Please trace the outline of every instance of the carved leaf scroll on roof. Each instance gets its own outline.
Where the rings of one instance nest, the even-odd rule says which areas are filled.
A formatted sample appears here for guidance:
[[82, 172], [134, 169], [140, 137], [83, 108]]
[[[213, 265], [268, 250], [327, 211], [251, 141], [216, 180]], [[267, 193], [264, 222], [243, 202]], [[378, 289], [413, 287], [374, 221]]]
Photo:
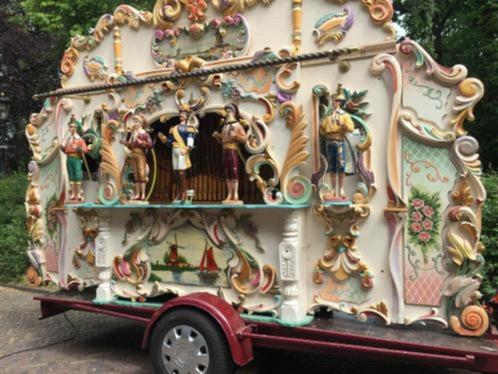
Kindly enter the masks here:
[[[382, 28], [388, 35], [387, 39], [396, 39], [396, 31], [392, 19], [394, 15], [394, 8], [391, 0], [361, 0], [362, 4], [368, 12], [373, 23], [382, 27]], [[351, 17], [341, 24], [341, 28], [336, 30], [336, 34], [327, 32], [326, 35], [330, 35], [330, 38], [335, 41], [340, 41], [351, 26], [352, 19], [351, 16], [351, 11], [345, 11], [344, 17]], [[328, 0], [340, 4], [344, 4], [348, 2], [348, 0]], [[320, 33], [317, 35], [321, 35], [325, 33]], [[336, 15], [336, 17], [340, 17], [340, 15]], [[333, 26], [336, 27], [335, 23]]]
[[86, 36], [77, 35], [72, 38], [69, 48], [66, 50], [62, 59], [60, 69], [63, 77], [62, 82], [63, 86], [67, 79], [71, 77], [74, 73], [75, 66], [79, 59], [79, 52], [92, 50], [100, 44], [105, 36], [111, 32], [115, 26], [120, 26], [127, 25], [133, 29], [137, 29], [142, 25], [152, 25], [153, 17], [152, 13], [147, 11], [140, 11], [128, 5], [121, 5], [116, 8], [113, 14], [106, 14], [101, 17], [94, 28], [90, 29], [90, 34]]

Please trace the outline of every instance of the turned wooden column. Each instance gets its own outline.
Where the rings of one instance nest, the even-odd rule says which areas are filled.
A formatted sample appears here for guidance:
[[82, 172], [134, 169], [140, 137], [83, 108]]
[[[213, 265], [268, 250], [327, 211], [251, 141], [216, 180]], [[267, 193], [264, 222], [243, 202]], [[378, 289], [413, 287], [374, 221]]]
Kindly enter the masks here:
[[283, 300], [280, 310], [280, 320], [290, 323], [301, 322], [307, 313], [299, 301], [300, 292], [303, 292], [303, 285], [300, 278], [301, 266], [303, 266], [302, 255], [300, 250], [299, 228], [300, 218], [303, 212], [299, 210], [294, 210], [288, 216], [285, 221], [283, 231], [282, 240], [279, 246], [279, 257], [280, 277], [282, 288], [281, 288]]
[[111, 236], [110, 230], [111, 214], [110, 210], [104, 210], [98, 213], [99, 217], [99, 233], [95, 241], [95, 247], [96, 265], [99, 269], [99, 284], [96, 293], [96, 302], [109, 302], [113, 300], [113, 293], [111, 285], [112, 267], [113, 256], [109, 244]]

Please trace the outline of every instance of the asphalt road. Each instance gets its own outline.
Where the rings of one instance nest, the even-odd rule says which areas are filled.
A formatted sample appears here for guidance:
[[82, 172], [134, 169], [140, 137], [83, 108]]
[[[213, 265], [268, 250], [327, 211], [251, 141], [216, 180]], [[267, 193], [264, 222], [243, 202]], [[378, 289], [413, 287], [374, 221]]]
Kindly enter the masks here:
[[[139, 350], [143, 331], [142, 325], [130, 321], [89, 313], [73, 311], [66, 312], [67, 320], [63, 314], [39, 321], [39, 304], [32, 300], [35, 293], [0, 286], [0, 373], [10, 374], [27, 373], [31, 374], [46, 373], [125, 373], [152, 373], [148, 352]], [[366, 373], [370, 374], [381, 373], [418, 373], [450, 373], [450, 371], [363, 361], [360, 357], [348, 360], [326, 356], [317, 356], [267, 350], [257, 350], [255, 361], [248, 367], [239, 369], [238, 374], [319, 373]], [[470, 372], [457, 371], [461, 374]]]

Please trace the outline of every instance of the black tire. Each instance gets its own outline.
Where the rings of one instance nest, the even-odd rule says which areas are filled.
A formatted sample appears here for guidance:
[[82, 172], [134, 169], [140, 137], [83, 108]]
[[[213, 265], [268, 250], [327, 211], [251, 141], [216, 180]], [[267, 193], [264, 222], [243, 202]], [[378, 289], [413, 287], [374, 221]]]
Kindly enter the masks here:
[[[160, 374], [180, 374], [189, 373], [189, 371], [169, 372], [164, 364], [162, 354], [162, 345], [168, 333], [173, 329], [183, 325], [195, 329], [202, 337], [205, 341], [207, 346], [207, 354], [209, 358], [209, 364], [207, 369], [204, 368], [206, 374], [232, 374], [235, 368], [227, 341], [225, 336], [216, 322], [201, 312], [195, 310], [182, 308], [166, 313], [153, 328], [150, 344], [150, 353], [155, 373]], [[197, 374], [193, 372], [190, 374]]]

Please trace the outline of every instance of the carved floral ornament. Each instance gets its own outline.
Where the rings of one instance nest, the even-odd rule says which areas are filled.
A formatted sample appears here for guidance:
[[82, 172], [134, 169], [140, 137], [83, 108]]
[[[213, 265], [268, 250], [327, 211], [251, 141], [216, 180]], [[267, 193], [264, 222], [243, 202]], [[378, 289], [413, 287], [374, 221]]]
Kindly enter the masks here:
[[[194, 23], [202, 22], [206, 19], [205, 12], [208, 7], [208, 2], [205, 0], [158, 0], [155, 4], [153, 12], [154, 20], [154, 25], [159, 28], [164, 29], [170, 28], [180, 17], [184, 9], [187, 11], [189, 20]], [[225, 16], [232, 16], [238, 13], [244, 12], [246, 8], [253, 6], [258, 3], [262, 3], [269, 6], [273, 0], [211, 0], [211, 5]]]
[[[342, 282], [353, 276], [360, 276], [362, 287], [369, 289], [373, 287], [372, 276], [367, 265], [361, 261], [361, 257], [356, 247], [356, 240], [359, 235], [359, 223], [367, 218], [370, 214], [370, 208], [366, 205], [356, 205], [349, 207], [337, 207], [331, 206], [327, 207], [323, 205], [318, 204], [313, 207], [314, 214], [323, 220], [326, 226], [327, 244], [327, 249], [322, 258], [318, 260], [313, 276], [313, 279], [316, 284], [323, 284], [325, 273], [327, 273], [335, 278], [338, 282]], [[338, 226], [346, 226], [342, 230], [338, 230]], [[343, 234], [338, 234], [338, 232], [343, 232]]]
[[[154, 34], [151, 45], [152, 57], [157, 65], [163, 67], [172, 67], [176, 60], [192, 56], [197, 56], [208, 61], [212, 61], [220, 59], [236, 57], [245, 55], [249, 44], [249, 27], [245, 18], [239, 14], [232, 16], [226, 16], [220, 19], [214, 19], [210, 21], [205, 21], [188, 26], [182, 26], [177, 28], [157, 29]], [[200, 46], [204, 49], [199, 51]]]
[[[185, 28], [191, 36], [202, 36], [206, 31], [208, 27], [213, 27], [220, 22], [230, 23], [232, 19], [240, 19], [239, 13], [243, 13], [248, 8], [260, 3], [270, 5], [273, 0], [211, 0], [210, 5], [223, 14], [224, 19], [206, 23], [206, 11], [210, 3], [206, 0], [157, 0], [152, 12], [146, 11], [140, 11], [128, 5], [121, 5], [111, 14], [105, 14], [99, 20], [88, 36], [77, 35], [72, 38], [70, 46], [65, 52], [61, 62], [60, 69], [63, 76], [62, 85], [73, 75], [81, 51], [90, 51], [100, 44], [106, 35], [114, 31], [115, 45], [116, 71], [118, 75], [122, 74], [121, 44], [119, 27], [127, 25], [134, 29], [138, 29], [143, 25], [156, 27], [158, 32], [167, 32], [166, 37], [172, 40], [170, 36], [174, 24], [180, 17], [184, 9], [192, 25]], [[93, 74], [102, 75], [107, 69], [98, 56], [89, 66]]]
[[481, 297], [478, 289], [482, 281], [481, 271], [484, 264], [484, 259], [482, 255], [484, 248], [479, 239], [481, 234], [481, 209], [486, 196], [484, 188], [479, 178], [480, 168], [480, 163], [478, 159], [478, 143], [474, 138], [465, 136], [457, 139], [453, 145], [451, 155], [460, 175], [451, 193], [451, 202], [448, 210], [443, 232], [445, 249], [448, 269], [457, 276], [446, 285], [445, 294], [449, 299], [448, 318], [452, 329], [460, 335], [479, 336], [486, 332], [489, 325], [489, 317], [479, 301]]

